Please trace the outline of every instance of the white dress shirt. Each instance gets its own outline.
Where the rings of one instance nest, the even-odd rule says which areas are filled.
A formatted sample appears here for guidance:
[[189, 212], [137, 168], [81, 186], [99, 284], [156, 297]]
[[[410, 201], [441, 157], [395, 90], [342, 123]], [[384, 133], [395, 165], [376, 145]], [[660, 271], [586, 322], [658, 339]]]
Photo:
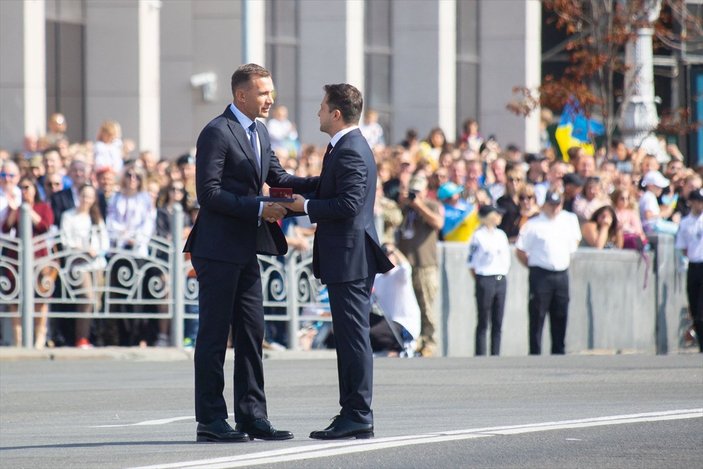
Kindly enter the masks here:
[[498, 228], [490, 229], [482, 226], [474, 232], [469, 243], [469, 249], [468, 264], [470, 268], [474, 270], [477, 275], [488, 276], [507, 275], [510, 267], [510, 248], [508, 239], [504, 231]]
[[[250, 134], [249, 128], [254, 121], [245, 115], [232, 103], [230, 105], [230, 109], [243, 127], [248, 137]], [[257, 162], [260, 169], [262, 169], [261, 161], [261, 157], [262, 151], [260, 139], [257, 130], [256, 135], [256, 142], [258, 146], [257, 158]], [[261, 218], [264, 206], [264, 202], [260, 202], [259, 205], [258, 217]]]
[[690, 213], [681, 220], [676, 237], [676, 248], [686, 250], [686, 254], [690, 262], [697, 263], [703, 262], [703, 214], [696, 216]]
[[528, 254], [528, 267], [538, 267], [553, 271], [562, 271], [568, 269], [572, 255], [577, 249], [582, 237], [577, 217], [572, 213], [562, 210], [553, 218], [549, 218], [543, 213], [533, 218], [529, 219], [522, 229], [515, 243], [516, 248]]

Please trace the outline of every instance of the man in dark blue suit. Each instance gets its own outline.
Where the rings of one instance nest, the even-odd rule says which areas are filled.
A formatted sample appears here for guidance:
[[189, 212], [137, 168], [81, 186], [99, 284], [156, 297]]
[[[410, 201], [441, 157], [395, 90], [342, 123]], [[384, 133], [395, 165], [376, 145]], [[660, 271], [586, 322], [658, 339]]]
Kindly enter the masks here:
[[376, 273], [385, 273], [393, 267], [380, 246], [374, 222], [374, 207], [377, 178], [376, 167], [372, 151], [358, 128], [363, 102], [361, 92], [349, 84], [325, 85], [325, 95], [318, 113], [321, 131], [330, 135], [331, 140], [324, 158], [318, 186], [313, 197], [307, 200], [296, 194], [294, 204], [283, 204], [294, 211], [307, 213], [311, 221], [317, 224], [313, 248], [313, 272], [328, 288], [336, 346], [341, 412], [325, 430], [311, 432], [310, 437], [315, 439], [370, 438], [374, 434], [372, 406], [373, 361], [370, 337], [371, 290]]
[[[195, 372], [195, 405], [198, 441], [227, 442], [255, 439], [277, 440], [293, 438], [292, 433], [275, 429], [268, 420], [264, 384], [262, 349], [264, 334], [264, 317], [261, 282], [257, 254], [284, 255], [288, 249], [285, 238], [277, 222], [287, 211], [280, 205], [259, 200], [264, 182], [273, 187], [288, 187], [297, 192], [312, 192], [317, 184], [317, 178], [300, 178], [288, 175], [271, 150], [268, 133], [264, 124], [255, 121], [257, 117], [267, 117], [274, 100], [272, 78], [267, 70], [255, 64], [239, 66], [232, 76], [233, 103], [203, 129], [197, 141], [196, 168], [196, 190], [200, 209], [198, 217], [185, 245], [184, 252], [190, 252], [199, 283], [199, 327], [194, 358]], [[235, 351], [234, 364], [234, 413], [237, 424], [234, 430], [226, 421], [228, 414], [223, 392], [224, 384], [223, 368], [230, 325], [232, 330]]]

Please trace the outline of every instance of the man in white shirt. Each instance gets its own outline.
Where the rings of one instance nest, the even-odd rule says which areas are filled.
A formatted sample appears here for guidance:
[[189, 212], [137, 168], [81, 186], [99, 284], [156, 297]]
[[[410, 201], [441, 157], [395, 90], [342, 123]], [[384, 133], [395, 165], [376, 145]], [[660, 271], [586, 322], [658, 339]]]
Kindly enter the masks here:
[[549, 313], [552, 346], [551, 350], [552, 354], [565, 354], [564, 342], [567, 320], [569, 297], [569, 286], [568, 269], [572, 254], [576, 251], [581, 239], [581, 233], [577, 217], [573, 213], [562, 211], [562, 198], [560, 193], [549, 191], [546, 195], [541, 214], [529, 220], [522, 229], [516, 242], [517, 256], [520, 262], [529, 268], [529, 336], [530, 348], [529, 353], [537, 355], [541, 353], [541, 339], [545, 316]]
[[682, 249], [689, 260], [687, 278], [687, 293], [689, 305], [689, 312], [693, 320], [695, 330], [701, 352], [703, 352], [703, 188], [691, 192], [688, 198], [691, 210], [689, 214], [681, 220], [676, 239], [676, 248]]

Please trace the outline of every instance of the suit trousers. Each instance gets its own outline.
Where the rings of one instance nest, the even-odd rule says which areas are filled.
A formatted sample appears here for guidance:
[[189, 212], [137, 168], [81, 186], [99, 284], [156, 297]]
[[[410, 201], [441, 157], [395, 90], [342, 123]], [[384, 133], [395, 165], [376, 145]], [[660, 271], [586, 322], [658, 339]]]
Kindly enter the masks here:
[[254, 419], [267, 417], [262, 358], [262, 346], [264, 334], [264, 318], [260, 272], [257, 258], [253, 257], [247, 264], [234, 264], [193, 256], [192, 261], [199, 283], [199, 326], [194, 357], [195, 375], [195, 408], [197, 421], [206, 424], [218, 419], [227, 419], [228, 413], [223, 393], [224, 387], [224, 364], [229, 331], [231, 325], [234, 347], [234, 413], [236, 422], [244, 422]]
[[336, 346], [341, 415], [360, 423], [373, 424], [373, 414], [371, 409], [373, 378], [373, 358], [370, 340], [370, 320], [371, 304], [370, 297], [374, 276], [348, 282], [327, 284]]
[[542, 333], [545, 317], [549, 313], [551, 338], [552, 343], [551, 354], [565, 354], [565, 344], [564, 344], [567, 320], [569, 297], [569, 284], [568, 271], [552, 271], [536, 267], [529, 267], [529, 354], [538, 356], [541, 352]]
[[499, 355], [500, 349], [502, 323], [507, 289], [507, 279], [505, 275], [496, 275], [488, 276], [476, 275], [475, 290], [478, 317], [475, 335], [475, 355], [486, 355], [486, 334], [490, 318], [491, 332], [491, 355]]
[[687, 293], [689, 305], [689, 311], [693, 321], [694, 329], [696, 333], [700, 351], [703, 352], [703, 262], [690, 262], [687, 275]]

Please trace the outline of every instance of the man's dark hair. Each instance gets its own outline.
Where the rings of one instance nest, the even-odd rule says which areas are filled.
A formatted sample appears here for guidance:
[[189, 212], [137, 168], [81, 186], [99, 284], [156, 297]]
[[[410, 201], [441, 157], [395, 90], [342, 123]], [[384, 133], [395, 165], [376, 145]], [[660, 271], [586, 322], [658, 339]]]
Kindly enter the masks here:
[[330, 110], [339, 110], [345, 123], [350, 124], [357, 124], [360, 118], [363, 106], [363, 100], [361, 92], [355, 87], [349, 84], [344, 83], [342, 84], [329, 84], [324, 86], [324, 90], [326, 94], [328, 106]]
[[254, 77], [270, 77], [271, 75], [267, 69], [256, 64], [251, 63], [242, 65], [236, 69], [231, 78], [231, 89], [234, 96], [234, 94], [236, 89], [249, 82]]

